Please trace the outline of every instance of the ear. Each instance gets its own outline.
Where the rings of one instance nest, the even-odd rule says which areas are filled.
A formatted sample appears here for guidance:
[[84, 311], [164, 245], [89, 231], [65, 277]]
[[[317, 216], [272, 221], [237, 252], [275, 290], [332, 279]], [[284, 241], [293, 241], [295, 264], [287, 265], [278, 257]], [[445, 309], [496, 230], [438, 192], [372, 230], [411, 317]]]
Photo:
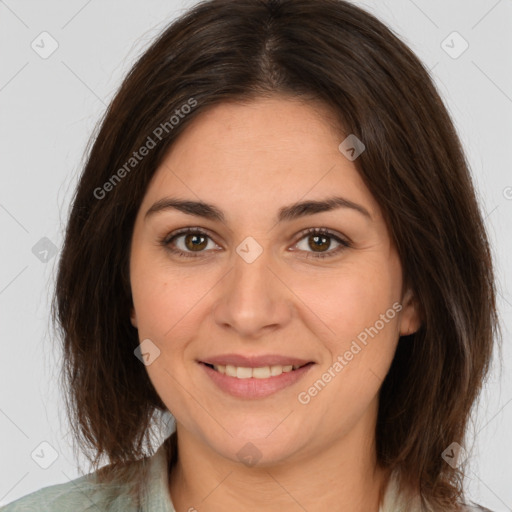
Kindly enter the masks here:
[[421, 315], [418, 302], [411, 289], [408, 289], [404, 295], [402, 302], [403, 309], [402, 310], [400, 320], [400, 336], [403, 336], [412, 334], [419, 330], [421, 326]]
[[130, 318], [132, 325], [136, 328], [138, 328], [136, 314], [134, 307], [131, 308]]

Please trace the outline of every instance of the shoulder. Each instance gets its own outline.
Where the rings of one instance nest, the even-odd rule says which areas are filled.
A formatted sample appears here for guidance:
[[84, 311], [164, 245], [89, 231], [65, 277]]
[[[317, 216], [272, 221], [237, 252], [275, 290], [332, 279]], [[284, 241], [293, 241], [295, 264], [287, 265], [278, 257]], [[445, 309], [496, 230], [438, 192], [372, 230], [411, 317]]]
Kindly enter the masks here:
[[66, 512], [71, 511], [76, 512], [123, 511], [130, 512], [134, 510], [131, 498], [123, 486], [98, 483], [95, 478], [96, 473], [92, 473], [67, 482], [46, 487], [25, 496], [5, 506], [0, 508], [0, 512]]
[[[397, 469], [391, 473], [386, 490], [381, 508], [381, 512], [421, 512], [425, 510], [432, 512], [440, 512], [437, 507], [433, 507], [430, 503], [422, 504], [422, 500], [419, 494], [413, 495], [404, 493], [400, 483], [400, 475]], [[494, 512], [489, 509], [470, 502], [466, 499], [464, 504], [459, 504], [457, 510], [460, 512]]]
[[[170, 497], [168, 485], [166, 442], [151, 456], [129, 463], [118, 472], [116, 478], [108, 482], [99, 478], [99, 474], [102, 469], [67, 482], [46, 487], [25, 496], [5, 506], [0, 508], [0, 512], [138, 512], [143, 511], [150, 512], [175, 512]], [[140, 497], [141, 503], [134, 495], [134, 484], [140, 481], [141, 475], [145, 487]]]

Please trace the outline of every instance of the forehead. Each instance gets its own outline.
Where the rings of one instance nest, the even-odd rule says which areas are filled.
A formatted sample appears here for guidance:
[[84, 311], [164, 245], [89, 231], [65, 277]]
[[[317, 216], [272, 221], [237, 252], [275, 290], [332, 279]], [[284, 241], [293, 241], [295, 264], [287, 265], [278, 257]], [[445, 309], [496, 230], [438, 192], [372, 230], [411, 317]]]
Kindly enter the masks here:
[[246, 207], [253, 209], [275, 207], [305, 199], [316, 199], [334, 195], [344, 195], [355, 202], [365, 202], [368, 210], [373, 211], [378, 207], [353, 164], [339, 151], [338, 146], [345, 137], [328, 108], [320, 102], [304, 102], [280, 96], [269, 98], [259, 98], [246, 103], [222, 103], [203, 112], [190, 123], [174, 144], [157, 170], [146, 194], [145, 203], [157, 200], [164, 195], [177, 195], [190, 198], [199, 198], [217, 203], [230, 204], [236, 199]]

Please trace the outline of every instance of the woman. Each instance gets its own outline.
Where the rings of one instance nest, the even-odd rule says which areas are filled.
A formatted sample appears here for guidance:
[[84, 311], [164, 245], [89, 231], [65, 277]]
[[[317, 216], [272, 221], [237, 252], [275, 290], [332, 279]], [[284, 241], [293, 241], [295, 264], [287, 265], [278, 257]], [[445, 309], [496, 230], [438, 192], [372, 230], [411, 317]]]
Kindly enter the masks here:
[[[464, 441], [469, 416], [489, 367], [497, 325], [492, 263], [483, 222], [459, 139], [428, 73], [413, 53], [373, 16], [342, 0], [212, 0], [201, 3], [172, 24], [134, 65], [111, 104], [94, 143], [74, 198], [58, 272], [54, 314], [63, 334], [70, 414], [77, 439], [96, 465], [94, 474], [41, 490], [8, 505], [4, 510], [226, 511], [327, 510], [388, 512], [472, 510], [463, 493]], [[177, 428], [150, 457], [152, 426], [158, 412], [172, 412]], [[111, 465], [97, 470], [103, 456]]]

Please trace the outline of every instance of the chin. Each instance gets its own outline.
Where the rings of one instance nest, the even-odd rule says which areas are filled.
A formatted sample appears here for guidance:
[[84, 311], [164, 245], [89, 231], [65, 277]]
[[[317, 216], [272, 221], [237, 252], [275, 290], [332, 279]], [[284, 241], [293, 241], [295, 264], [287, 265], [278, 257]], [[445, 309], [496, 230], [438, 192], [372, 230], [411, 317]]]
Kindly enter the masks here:
[[301, 441], [290, 433], [285, 431], [269, 433], [272, 429], [262, 429], [254, 426], [245, 426], [238, 432], [229, 431], [233, 434], [233, 438], [227, 434], [221, 439], [212, 439], [208, 441], [209, 446], [221, 456], [234, 462], [240, 462], [248, 467], [256, 466], [261, 468], [274, 466], [285, 461], [294, 455], [298, 451], [298, 446], [302, 445]]

